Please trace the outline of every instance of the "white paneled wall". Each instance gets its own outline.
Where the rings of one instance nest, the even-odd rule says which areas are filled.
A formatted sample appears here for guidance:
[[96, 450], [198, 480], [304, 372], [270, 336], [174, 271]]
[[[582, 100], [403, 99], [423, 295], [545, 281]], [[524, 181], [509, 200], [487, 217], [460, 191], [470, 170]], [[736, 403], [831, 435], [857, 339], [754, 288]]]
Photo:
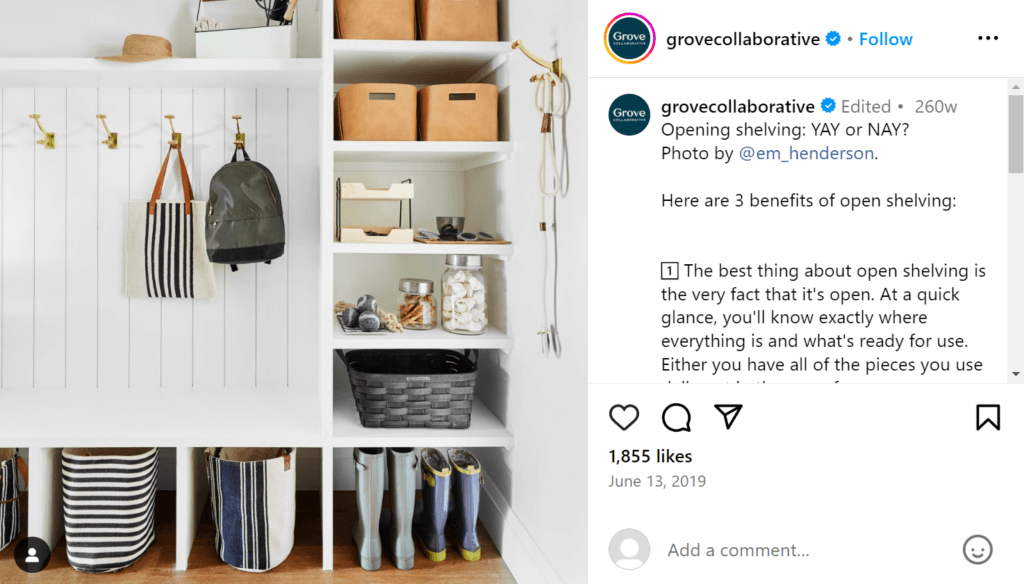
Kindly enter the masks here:
[[[6, 88], [0, 98], [0, 387], [101, 389], [311, 387], [316, 383], [317, 183], [316, 94], [313, 89], [138, 89], [98, 88], [36, 89]], [[215, 266], [217, 297], [207, 300], [126, 298], [125, 289], [125, 238], [127, 201], [150, 199], [171, 135], [165, 115], [173, 115], [196, 199], [207, 200], [211, 177], [232, 155], [235, 126], [231, 116], [239, 113], [250, 157], [270, 167], [282, 191], [287, 233], [286, 255], [270, 264], [244, 265], [233, 274], [227, 266]], [[176, 165], [171, 164], [164, 188], [164, 198], [182, 199], [182, 185]], [[47, 131], [56, 133], [57, 149], [49, 150], [35, 143], [42, 135], [29, 115], [36, 113]], [[105, 114], [111, 130], [118, 133], [119, 148], [114, 151], [99, 143], [107, 137], [96, 114]]]

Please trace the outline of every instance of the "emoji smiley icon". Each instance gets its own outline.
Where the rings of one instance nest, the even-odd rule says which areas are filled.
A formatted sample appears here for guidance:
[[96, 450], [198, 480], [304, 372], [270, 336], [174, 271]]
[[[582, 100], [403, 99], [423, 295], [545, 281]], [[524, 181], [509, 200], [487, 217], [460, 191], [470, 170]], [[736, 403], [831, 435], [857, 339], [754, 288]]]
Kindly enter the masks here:
[[986, 563], [992, 557], [992, 545], [989, 539], [982, 535], [973, 535], [965, 541], [963, 551], [965, 557], [970, 563], [978, 565]]

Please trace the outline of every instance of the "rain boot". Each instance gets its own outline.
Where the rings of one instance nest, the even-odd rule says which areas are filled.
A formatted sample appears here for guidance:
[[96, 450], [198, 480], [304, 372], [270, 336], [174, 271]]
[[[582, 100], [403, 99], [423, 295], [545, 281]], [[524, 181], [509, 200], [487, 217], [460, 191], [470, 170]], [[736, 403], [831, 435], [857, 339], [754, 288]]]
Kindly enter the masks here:
[[435, 562], [444, 561], [446, 557], [446, 545], [445, 530], [450, 508], [449, 497], [452, 469], [440, 451], [428, 448], [421, 451], [422, 487], [422, 501], [417, 504], [417, 517], [414, 532], [428, 558]]
[[356, 448], [354, 452], [356, 483], [356, 504], [358, 512], [358, 520], [353, 529], [353, 535], [359, 554], [360, 563], [363, 569], [373, 571], [381, 567], [382, 543], [379, 527], [383, 496], [385, 466], [384, 451], [380, 448]]
[[409, 570], [414, 567], [415, 549], [412, 537], [412, 525], [416, 496], [416, 482], [418, 466], [418, 460], [413, 448], [389, 448], [387, 452], [391, 499], [391, 507], [390, 520], [387, 524], [386, 537], [396, 567], [401, 570]]
[[476, 528], [479, 511], [481, 480], [481, 468], [478, 460], [467, 451], [459, 449], [449, 449], [448, 456], [454, 469], [452, 490], [454, 505], [451, 523], [461, 555], [467, 561], [478, 561], [481, 556], [481, 548]]

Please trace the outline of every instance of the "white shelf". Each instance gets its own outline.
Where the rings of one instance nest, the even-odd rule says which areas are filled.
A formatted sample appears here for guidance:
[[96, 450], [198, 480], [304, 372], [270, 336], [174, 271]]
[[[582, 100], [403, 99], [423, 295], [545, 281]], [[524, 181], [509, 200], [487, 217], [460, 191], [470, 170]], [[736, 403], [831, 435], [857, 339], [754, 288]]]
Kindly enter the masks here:
[[3, 390], [0, 395], [4, 403], [3, 435], [14, 438], [17, 445], [50, 448], [70, 446], [95, 447], [157, 446], [161, 447], [254, 446], [280, 446], [321, 447], [324, 439], [319, 422], [322, 418], [317, 388], [285, 388], [205, 389], [152, 388], [124, 390], [53, 389]]
[[334, 433], [333, 446], [339, 448], [376, 447], [462, 447], [466, 448], [481, 447], [502, 447], [511, 449], [514, 445], [514, 436], [488, 407], [478, 399], [474, 399], [469, 428], [460, 430], [413, 428], [400, 429], [366, 428], [361, 425], [347, 377], [343, 374], [336, 386], [334, 398]]
[[510, 142], [439, 142], [417, 141], [334, 141], [333, 146], [335, 163], [441, 163], [454, 165], [456, 170], [466, 170], [508, 159], [514, 149]]
[[429, 255], [463, 254], [493, 256], [497, 259], [508, 259], [514, 254], [513, 244], [425, 244], [421, 243], [403, 244], [361, 243], [335, 243], [331, 246], [334, 254], [384, 254]]
[[333, 40], [334, 64], [334, 79], [336, 83], [400, 83], [420, 85], [468, 82], [477, 73], [488, 67], [497, 67], [512, 51], [510, 42], [423, 41], [337, 40]]
[[450, 349], [454, 350], [471, 349], [495, 349], [509, 351], [514, 348], [514, 338], [490, 325], [481, 335], [462, 335], [446, 332], [440, 325], [431, 330], [423, 331], [407, 330], [403, 333], [373, 334], [362, 335], [344, 333], [336, 317], [332, 316], [334, 335], [334, 348], [347, 350], [366, 349]]
[[111, 62], [93, 58], [0, 58], [0, 87], [150, 87], [173, 88], [270, 87], [318, 87], [322, 71], [321, 59], [169, 59], [134, 64]]

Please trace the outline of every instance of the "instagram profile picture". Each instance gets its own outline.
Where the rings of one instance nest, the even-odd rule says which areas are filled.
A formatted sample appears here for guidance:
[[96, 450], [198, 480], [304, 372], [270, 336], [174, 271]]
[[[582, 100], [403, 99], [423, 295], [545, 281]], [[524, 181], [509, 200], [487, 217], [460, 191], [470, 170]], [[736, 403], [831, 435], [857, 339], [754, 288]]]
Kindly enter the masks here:
[[617, 61], [627, 64], [636, 64], [647, 58], [653, 51], [656, 39], [653, 25], [644, 17], [637, 13], [623, 13], [612, 19], [606, 27], [604, 38], [606, 50]]
[[642, 132], [648, 125], [650, 121], [651, 111], [649, 106], [643, 98], [634, 94], [625, 94], [615, 99], [609, 107], [609, 123], [616, 132], [625, 136], [634, 136]]
[[627, 528], [616, 533], [612, 538], [609, 544], [609, 555], [613, 563], [622, 570], [635, 570], [643, 566], [650, 557], [650, 543], [643, 533], [635, 529]]

